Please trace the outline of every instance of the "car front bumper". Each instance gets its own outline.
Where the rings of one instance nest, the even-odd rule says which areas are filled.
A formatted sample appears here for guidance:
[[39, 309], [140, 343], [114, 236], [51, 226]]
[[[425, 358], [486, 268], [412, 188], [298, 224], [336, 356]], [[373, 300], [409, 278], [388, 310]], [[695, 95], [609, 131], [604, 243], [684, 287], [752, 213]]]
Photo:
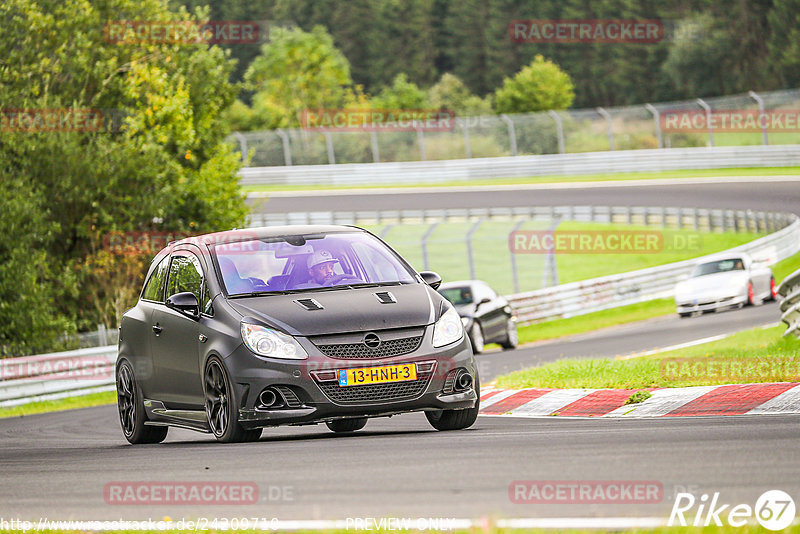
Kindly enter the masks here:
[[[377, 359], [342, 359], [325, 356], [307, 339], [297, 338], [309, 354], [308, 360], [281, 360], [256, 357], [243, 345], [226, 359], [239, 403], [239, 420], [244, 428], [253, 428], [292, 424], [311, 424], [344, 418], [385, 416], [409, 412], [442, 409], [466, 409], [474, 407], [479, 395], [474, 388], [477, 369], [467, 336], [448, 346], [434, 349], [431, 344], [432, 329], [426, 328], [421, 345], [415, 350], [407, 354]], [[369, 386], [339, 386], [336, 380], [319, 380], [319, 372], [415, 363], [419, 369], [432, 362], [434, 368], [428, 373], [419, 374], [417, 380], [405, 382], [391, 382]], [[289, 392], [293, 402], [275, 408], [265, 408], [260, 405], [259, 396], [267, 387]], [[473, 388], [460, 392], [452, 392], [446, 386], [447, 378], [458, 369], [465, 369], [473, 378]]]

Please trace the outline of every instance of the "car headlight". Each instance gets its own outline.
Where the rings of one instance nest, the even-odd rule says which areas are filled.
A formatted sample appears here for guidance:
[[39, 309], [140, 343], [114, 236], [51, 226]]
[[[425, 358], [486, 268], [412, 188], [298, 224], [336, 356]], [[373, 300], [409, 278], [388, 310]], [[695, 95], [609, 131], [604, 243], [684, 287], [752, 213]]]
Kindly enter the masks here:
[[293, 337], [260, 325], [242, 322], [241, 327], [242, 339], [249, 350], [261, 356], [285, 359], [294, 359], [299, 360], [308, 358], [308, 354], [302, 347]]
[[449, 307], [447, 310], [434, 325], [433, 334], [433, 347], [441, 347], [457, 341], [462, 338], [464, 329], [463, 328], [461, 319], [453, 307]]

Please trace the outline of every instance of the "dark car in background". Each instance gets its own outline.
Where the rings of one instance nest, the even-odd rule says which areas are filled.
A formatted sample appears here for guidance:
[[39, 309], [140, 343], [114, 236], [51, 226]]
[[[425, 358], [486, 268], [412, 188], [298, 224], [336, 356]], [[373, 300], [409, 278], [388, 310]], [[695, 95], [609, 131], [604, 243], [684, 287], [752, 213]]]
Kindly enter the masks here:
[[480, 280], [465, 280], [445, 283], [441, 284], [438, 290], [446, 299], [454, 305], [469, 336], [474, 352], [479, 353], [483, 351], [486, 343], [498, 343], [505, 349], [512, 349], [518, 347], [518, 337], [515, 316], [507, 300], [498, 294], [487, 284]]
[[439, 430], [465, 429], [475, 422], [479, 407], [479, 379], [472, 351], [456, 309], [435, 290], [442, 279], [433, 272], [418, 273], [384, 242], [362, 228], [336, 226], [286, 226], [216, 233], [171, 243], [152, 261], [138, 303], [122, 317], [116, 375], [119, 416], [125, 438], [132, 443], [154, 443], [164, 440], [170, 425], [211, 433], [221, 442], [257, 441], [264, 426], [325, 423], [333, 432], [350, 432], [364, 427], [369, 418], [423, 410], [432, 426]]

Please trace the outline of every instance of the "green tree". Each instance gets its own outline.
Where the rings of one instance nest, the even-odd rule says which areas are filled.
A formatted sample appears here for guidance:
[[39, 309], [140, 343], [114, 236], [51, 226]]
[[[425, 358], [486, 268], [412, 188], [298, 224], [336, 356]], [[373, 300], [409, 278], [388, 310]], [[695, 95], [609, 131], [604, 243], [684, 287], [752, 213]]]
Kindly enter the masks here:
[[540, 56], [536, 56], [535, 60], [529, 65], [525, 67], [512, 78], [506, 78], [502, 86], [495, 94], [495, 108], [498, 113], [518, 113], [531, 112], [554, 109], [566, 109], [571, 105], [574, 98], [573, 84], [569, 76], [554, 63]]
[[372, 99], [371, 104], [373, 108], [392, 109], [420, 109], [430, 107], [426, 93], [415, 84], [409, 81], [406, 73], [400, 73], [395, 77], [390, 86], [383, 88], [379, 94]]
[[[81, 265], [102, 246], [103, 236], [112, 231], [215, 231], [241, 225], [247, 211], [236, 177], [241, 161], [224, 139], [228, 132], [220, 114], [233, 102], [237, 88], [228, 82], [233, 63], [219, 47], [158, 42], [116, 43], [103, 33], [108, 24], [119, 20], [178, 21], [207, 20], [206, 13], [169, 12], [161, 0], [110, 0], [63, 2], [52, 0], [10, 0], [0, 5], [0, 19], [6, 21], [0, 44], [4, 64], [0, 71], [0, 101], [5, 109], [47, 110], [62, 109], [76, 117], [86, 110], [97, 110], [101, 119], [85, 129], [74, 123], [55, 131], [8, 126], [0, 139], [0, 182], [27, 184], [27, 192], [42, 199], [30, 207], [48, 230], [47, 239], [32, 240], [32, 255], [43, 254], [51, 269], [37, 272], [38, 294], [46, 294], [55, 302], [52, 316], [85, 327], [109, 320], [95, 312], [101, 307], [87, 305], [82, 287], [92, 276]], [[0, 273], [0, 286], [14, 279], [14, 270]], [[1, 233], [0, 241], [17, 239], [11, 233]], [[44, 337], [43, 329], [32, 323], [31, 329]]]
[[433, 108], [445, 108], [453, 111], [458, 116], [470, 116], [487, 115], [492, 113], [491, 104], [485, 100], [471, 93], [459, 78], [452, 74], [447, 73], [442, 76], [440, 80], [428, 90], [429, 99], [430, 103]]
[[331, 36], [320, 26], [315, 26], [310, 33], [299, 29], [276, 29], [273, 33], [271, 42], [263, 46], [261, 55], [255, 59], [247, 71], [245, 78], [248, 87], [257, 92], [253, 97], [253, 110], [260, 128], [274, 128], [300, 125], [302, 112], [307, 109], [326, 109], [343, 107], [352, 96], [349, 63], [342, 53], [334, 46]]
[[773, 8], [768, 17], [770, 29], [769, 52], [771, 62], [775, 69], [780, 75], [785, 86], [796, 87], [800, 84], [800, 0], [775, 0]]

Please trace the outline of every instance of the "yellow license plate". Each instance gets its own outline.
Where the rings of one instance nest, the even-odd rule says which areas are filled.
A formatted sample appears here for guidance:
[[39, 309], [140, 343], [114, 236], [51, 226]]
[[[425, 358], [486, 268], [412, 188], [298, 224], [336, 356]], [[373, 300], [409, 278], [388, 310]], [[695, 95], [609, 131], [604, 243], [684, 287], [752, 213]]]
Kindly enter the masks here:
[[353, 386], [380, 383], [413, 380], [417, 379], [415, 363], [398, 365], [364, 368], [341, 370], [338, 371], [338, 381], [340, 386]]

